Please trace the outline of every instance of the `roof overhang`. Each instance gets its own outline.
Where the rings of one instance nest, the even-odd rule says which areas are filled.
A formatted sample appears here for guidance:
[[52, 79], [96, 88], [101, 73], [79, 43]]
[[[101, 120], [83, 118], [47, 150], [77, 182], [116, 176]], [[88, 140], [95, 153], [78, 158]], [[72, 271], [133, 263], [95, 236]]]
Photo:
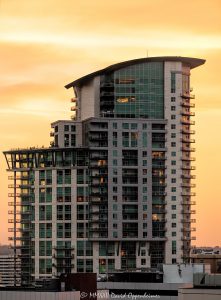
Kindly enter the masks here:
[[167, 62], [165, 61], [171, 62], [169, 61], [177, 62], [181, 62], [186, 65], [187, 65], [192, 69], [204, 64], [206, 60], [202, 59], [185, 57], [177, 56], [164, 56], [162, 57], [149, 57], [131, 60], [122, 62], [115, 64], [112, 65], [105, 68], [89, 74], [78, 79], [66, 85], [65, 88], [68, 89], [75, 86], [80, 86], [86, 82], [97, 76], [112, 72], [118, 70], [122, 68], [141, 63], [150, 62]]

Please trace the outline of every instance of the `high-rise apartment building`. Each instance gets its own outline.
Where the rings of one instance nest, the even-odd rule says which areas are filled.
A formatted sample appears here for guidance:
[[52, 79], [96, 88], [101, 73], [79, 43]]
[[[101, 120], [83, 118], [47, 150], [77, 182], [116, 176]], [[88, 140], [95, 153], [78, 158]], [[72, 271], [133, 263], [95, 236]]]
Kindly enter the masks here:
[[12, 191], [9, 195], [12, 200], [8, 203], [12, 208], [12, 229], [14, 250], [19, 249], [22, 263], [22, 282], [27, 283], [37, 278], [55, 277], [64, 272], [91, 272], [104, 273], [120, 270], [145, 269], [156, 266], [161, 263], [177, 263], [188, 261], [192, 236], [194, 219], [193, 200], [194, 179], [192, 162], [196, 159], [191, 155], [195, 150], [192, 146], [194, 142], [193, 118], [194, 97], [191, 93], [190, 82], [190, 70], [205, 63], [202, 59], [179, 57], [152, 57], [133, 60], [119, 63], [85, 76], [68, 84], [65, 88], [73, 88], [74, 96], [71, 100], [73, 113], [72, 120], [60, 120], [52, 123], [53, 130], [50, 135], [54, 138], [49, 148], [18, 149], [4, 152], [9, 170], [12, 174], [10, 187]]

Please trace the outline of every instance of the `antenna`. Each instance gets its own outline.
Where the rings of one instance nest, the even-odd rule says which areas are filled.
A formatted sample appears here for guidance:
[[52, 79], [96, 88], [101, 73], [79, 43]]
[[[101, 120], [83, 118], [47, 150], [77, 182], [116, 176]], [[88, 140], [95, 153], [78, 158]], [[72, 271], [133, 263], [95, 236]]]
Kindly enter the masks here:
[[146, 55], [148, 58], [148, 48], [146, 51]]

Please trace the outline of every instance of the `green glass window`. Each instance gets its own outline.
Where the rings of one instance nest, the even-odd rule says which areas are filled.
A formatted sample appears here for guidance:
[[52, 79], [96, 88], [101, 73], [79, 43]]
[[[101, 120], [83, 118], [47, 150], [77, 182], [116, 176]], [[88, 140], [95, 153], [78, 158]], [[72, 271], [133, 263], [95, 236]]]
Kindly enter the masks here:
[[147, 62], [129, 66], [121, 69], [114, 72], [115, 105], [114, 112], [116, 117], [141, 118], [164, 118], [164, 68], [162, 62]]
[[171, 93], [175, 93], [176, 91], [176, 73], [175, 72], [171, 72]]

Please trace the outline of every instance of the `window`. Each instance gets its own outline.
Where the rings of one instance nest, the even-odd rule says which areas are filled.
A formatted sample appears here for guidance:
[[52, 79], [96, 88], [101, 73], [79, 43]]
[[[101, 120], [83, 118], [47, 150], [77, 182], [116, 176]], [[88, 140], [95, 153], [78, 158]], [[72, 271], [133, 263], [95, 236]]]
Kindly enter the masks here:
[[175, 97], [171, 97], [171, 102], [176, 102], [176, 98]]
[[171, 147], [176, 147], [176, 142], [171, 142]]
[[129, 129], [129, 123], [123, 123], [122, 126], [123, 129]]
[[175, 93], [176, 91], [176, 73], [175, 72], [171, 72], [171, 93]]
[[76, 135], [75, 134], [71, 134], [71, 146], [74, 147], [76, 146]]
[[113, 123], [113, 128], [116, 129], [117, 129], [117, 123]]
[[64, 137], [64, 146], [67, 147], [69, 146], [69, 134], [65, 134]]
[[146, 130], [147, 128], [147, 124], [145, 122], [143, 125], [143, 130]]
[[176, 138], [176, 133], [171, 133], [171, 138]]
[[176, 109], [176, 107], [175, 106], [171, 106], [171, 111], [175, 111]]
[[147, 211], [147, 205], [143, 205], [143, 211]]
[[147, 157], [147, 151], [143, 151], [142, 153], [143, 157]]
[[176, 187], [171, 187], [171, 192], [176, 192]]
[[135, 123], [131, 123], [131, 129], [137, 129], [137, 124]]
[[118, 156], [118, 154], [117, 150], [113, 150], [113, 156], [116, 157]]
[[143, 195], [143, 202], [147, 202], [147, 196], [145, 195]]
[[172, 264], [176, 264], [177, 262], [176, 258], [172, 258]]
[[147, 147], [147, 132], [143, 132], [142, 137], [142, 139], [143, 147]]
[[64, 125], [64, 131], [69, 131], [69, 125]]
[[172, 232], [172, 237], [176, 236], [176, 232]]
[[172, 196], [171, 199], [172, 201], [176, 201], [176, 196]]
[[172, 178], [171, 181], [171, 183], [176, 183], [176, 178]]
[[143, 223], [143, 228], [144, 230], [147, 229], [147, 223]]
[[176, 223], [172, 223], [172, 228], [176, 228]]
[[176, 214], [172, 214], [172, 219], [176, 219]]
[[114, 159], [113, 161], [113, 165], [116, 166], [117, 166], [117, 159]]
[[171, 119], [173, 120], [176, 119], [176, 115], [171, 115]]
[[143, 232], [143, 238], [146, 238], [147, 236], [147, 232]]
[[146, 265], [146, 259], [141, 259], [141, 265]]
[[176, 156], [176, 152], [171, 152], [171, 156], [175, 157]]
[[143, 178], [143, 184], [147, 184], [147, 178]]
[[176, 129], [176, 124], [171, 124], [171, 129]]
[[176, 174], [176, 169], [172, 169], [171, 172], [171, 174]]
[[118, 210], [118, 208], [117, 204], [113, 204], [113, 210], [116, 211]]
[[116, 184], [117, 184], [117, 181], [118, 183], [117, 177], [113, 177], [113, 183]]
[[143, 249], [141, 251], [141, 256], [146, 256], [146, 251], [147, 250]]
[[171, 205], [172, 210], [176, 210], [176, 205]]
[[76, 126], [75, 125], [71, 125], [71, 131], [74, 132], [76, 131]]
[[113, 215], [113, 219], [117, 220], [115, 219], [117, 219], [117, 214], [115, 212]]

